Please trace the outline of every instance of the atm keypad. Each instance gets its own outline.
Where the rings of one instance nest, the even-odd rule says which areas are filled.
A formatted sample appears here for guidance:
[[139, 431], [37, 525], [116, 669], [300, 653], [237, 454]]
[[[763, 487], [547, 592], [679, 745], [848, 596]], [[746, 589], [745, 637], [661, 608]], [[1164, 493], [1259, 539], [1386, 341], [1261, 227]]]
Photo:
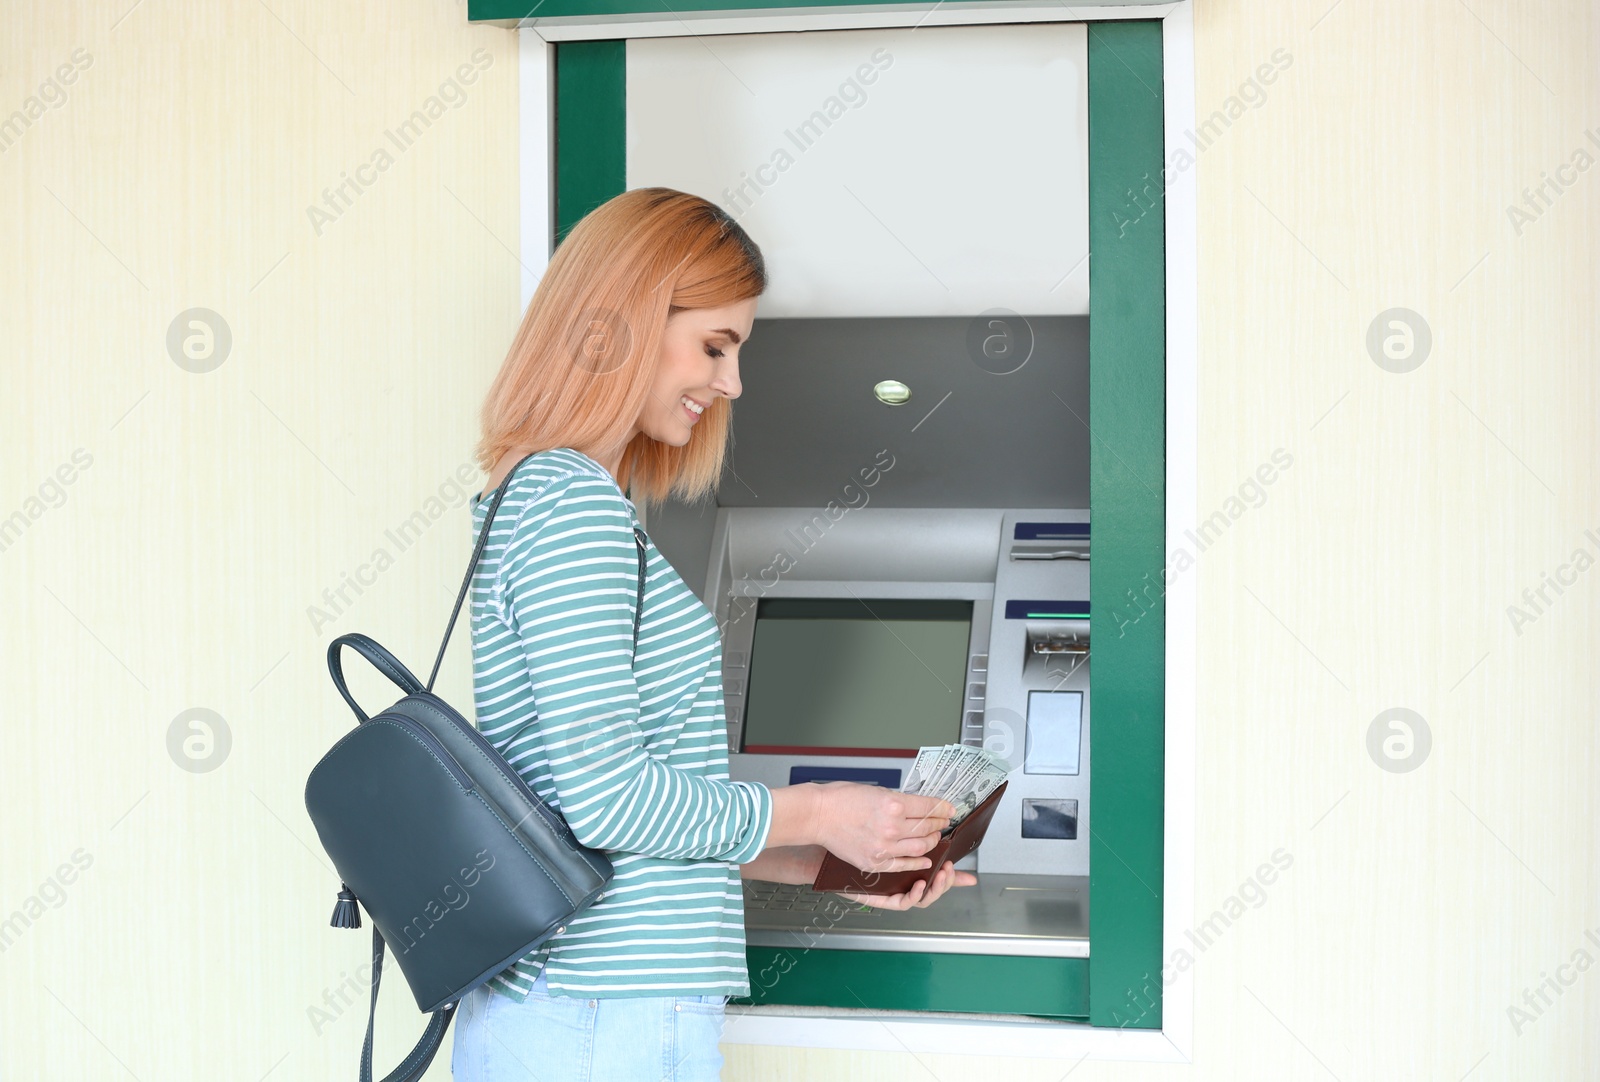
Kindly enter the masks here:
[[[746, 909], [778, 911], [811, 912], [822, 908], [825, 904], [842, 902], [853, 907], [854, 903], [830, 892], [815, 892], [806, 884], [781, 884], [758, 880], [744, 880], [743, 891]], [[867, 907], [860, 910], [861, 914], [876, 913], [876, 909]], [[851, 908], [850, 913], [856, 913], [857, 909]]]

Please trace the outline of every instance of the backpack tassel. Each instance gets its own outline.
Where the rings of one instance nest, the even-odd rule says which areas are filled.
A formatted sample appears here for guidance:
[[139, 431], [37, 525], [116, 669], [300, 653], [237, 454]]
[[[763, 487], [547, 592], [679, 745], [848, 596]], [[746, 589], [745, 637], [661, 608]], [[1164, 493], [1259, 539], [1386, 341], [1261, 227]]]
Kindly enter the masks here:
[[356, 896], [345, 884], [341, 883], [341, 888], [331, 921], [331, 927], [357, 929], [361, 927], [361, 923]]

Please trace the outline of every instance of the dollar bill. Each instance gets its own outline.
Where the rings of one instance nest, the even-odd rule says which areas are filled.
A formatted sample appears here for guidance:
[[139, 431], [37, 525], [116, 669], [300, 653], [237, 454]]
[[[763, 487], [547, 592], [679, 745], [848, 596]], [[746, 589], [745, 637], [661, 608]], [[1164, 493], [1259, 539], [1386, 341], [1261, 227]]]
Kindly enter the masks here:
[[950, 820], [952, 827], [969, 813], [1009, 775], [1011, 768], [1003, 758], [986, 748], [951, 744], [921, 747], [901, 789], [902, 793], [914, 793], [948, 801], [956, 809]]
[[966, 753], [951, 772], [946, 785], [945, 798], [959, 806], [959, 797], [970, 789], [973, 783], [988, 768], [984, 759], [975, 753], [975, 749], [967, 749]]
[[990, 769], [985, 769], [952, 801], [958, 807], [958, 815], [952, 818], [953, 823], [972, 811], [1004, 780], [1005, 775], [997, 773]]
[[937, 759], [932, 773], [923, 788], [923, 793], [939, 798], [944, 798], [949, 774], [960, 758], [962, 749], [960, 745], [946, 745], [941, 751]]
[[1010, 773], [1009, 767], [1003, 760], [979, 748], [975, 761], [977, 769], [963, 778], [952, 800], [957, 805], [960, 816], [965, 816], [987, 797]]
[[921, 793], [935, 761], [943, 749], [939, 746], [926, 746], [919, 749], [918, 755], [901, 788], [902, 793]]

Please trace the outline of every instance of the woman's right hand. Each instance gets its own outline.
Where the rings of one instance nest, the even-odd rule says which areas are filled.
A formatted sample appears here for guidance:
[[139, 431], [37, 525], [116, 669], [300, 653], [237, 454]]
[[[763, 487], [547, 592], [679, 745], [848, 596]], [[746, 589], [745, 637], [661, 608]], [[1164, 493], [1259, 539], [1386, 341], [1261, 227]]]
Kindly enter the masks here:
[[940, 832], [947, 827], [956, 808], [946, 800], [918, 794], [907, 794], [879, 786], [843, 781], [815, 783], [819, 789], [818, 842], [828, 850], [862, 871], [891, 872], [929, 868], [932, 861], [924, 855], [938, 845]]

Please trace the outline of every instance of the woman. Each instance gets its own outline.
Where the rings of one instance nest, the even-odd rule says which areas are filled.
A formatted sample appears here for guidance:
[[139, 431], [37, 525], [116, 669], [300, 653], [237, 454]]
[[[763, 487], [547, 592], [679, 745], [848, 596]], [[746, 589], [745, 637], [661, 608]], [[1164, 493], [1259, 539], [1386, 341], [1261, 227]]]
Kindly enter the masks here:
[[[767, 282], [761, 254], [742, 228], [704, 199], [662, 187], [626, 191], [584, 217], [557, 248], [486, 401], [478, 457], [489, 477], [472, 515], [475, 537], [495, 487], [510, 476], [473, 583], [472, 626], [476, 723], [541, 797], [560, 809], [580, 841], [609, 855], [616, 876], [603, 895], [556, 936], [462, 999], [451, 1064], [457, 1080], [528, 1078], [542, 1081], [717, 1079], [725, 998], [749, 993], [740, 877], [809, 884], [827, 850], [868, 871], [922, 869], [955, 808], [946, 801], [847, 782], [774, 787], [728, 779], [719, 631], [714, 617], [640, 530], [633, 500], [697, 499], [712, 491], [721, 472], [733, 400], [740, 392], [736, 360]], [[952, 886], [977, 882], [947, 862], [903, 895], [845, 897], [890, 909], [927, 906]], [[645, 583], [635, 640], [639, 550], [644, 541]]]

